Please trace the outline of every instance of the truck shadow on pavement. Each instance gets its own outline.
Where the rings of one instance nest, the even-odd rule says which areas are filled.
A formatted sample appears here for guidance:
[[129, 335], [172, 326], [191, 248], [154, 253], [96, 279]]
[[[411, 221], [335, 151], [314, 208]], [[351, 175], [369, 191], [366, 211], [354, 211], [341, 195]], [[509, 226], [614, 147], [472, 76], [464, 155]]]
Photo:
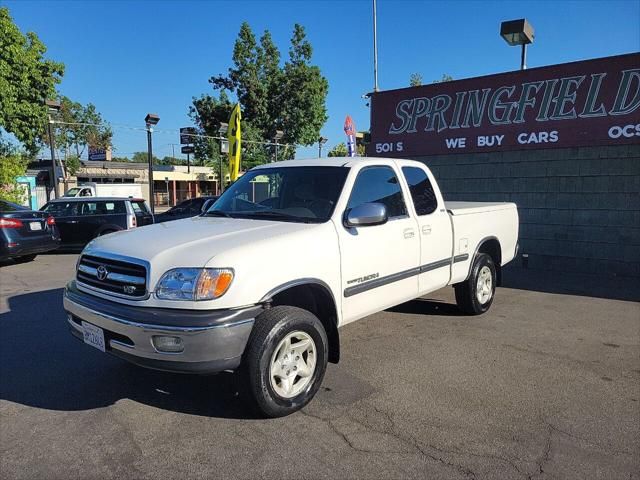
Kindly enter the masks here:
[[0, 399], [37, 408], [66, 411], [88, 410], [112, 405], [124, 398], [159, 408], [178, 412], [212, 417], [252, 419], [257, 418], [241, 394], [239, 375], [227, 373], [211, 376], [182, 375], [145, 369], [131, 365], [120, 359], [96, 350], [72, 337], [68, 330], [62, 303], [63, 288], [12, 296], [8, 301], [10, 310], [0, 314], [0, 337], [3, 343], [0, 353]]
[[433, 315], [436, 316], [464, 316], [464, 313], [456, 305], [438, 300], [423, 298], [418, 298], [390, 308], [385, 310], [389, 312], [408, 314]]

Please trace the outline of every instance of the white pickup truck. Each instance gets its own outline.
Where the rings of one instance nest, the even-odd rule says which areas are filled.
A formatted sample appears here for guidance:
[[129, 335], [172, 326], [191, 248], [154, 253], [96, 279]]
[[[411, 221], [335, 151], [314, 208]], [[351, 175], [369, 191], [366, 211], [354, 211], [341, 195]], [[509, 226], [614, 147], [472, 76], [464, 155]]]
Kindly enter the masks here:
[[105, 183], [85, 182], [68, 190], [64, 195], [64, 197], [127, 197], [142, 198], [142, 185], [133, 183]]
[[266, 416], [284, 416], [301, 408], [313, 398], [323, 379], [328, 362], [338, 363], [340, 352], [338, 327], [449, 285], [455, 286], [457, 304], [468, 314], [481, 314], [490, 308], [503, 266], [517, 255], [518, 215], [514, 203], [445, 202], [430, 170], [417, 161], [376, 158], [333, 158], [280, 162], [253, 168], [234, 183], [206, 213], [196, 217], [119, 232], [93, 240], [79, 256], [76, 278], [65, 287], [64, 304], [72, 334], [86, 343], [145, 367], [178, 372], [209, 373], [240, 369], [254, 405]]

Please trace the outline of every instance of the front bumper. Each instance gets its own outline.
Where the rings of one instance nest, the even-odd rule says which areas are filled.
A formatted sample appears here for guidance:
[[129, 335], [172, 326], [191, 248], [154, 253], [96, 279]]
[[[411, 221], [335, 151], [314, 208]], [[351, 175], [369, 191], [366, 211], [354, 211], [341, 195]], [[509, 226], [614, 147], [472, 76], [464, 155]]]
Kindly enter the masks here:
[[[256, 316], [263, 310], [259, 305], [240, 309], [203, 311], [176, 309], [164, 309], [124, 305], [99, 298], [80, 291], [72, 280], [65, 289], [63, 304], [68, 316], [67, 320], [72, 334], [78, 339], [83, 340], [82, 320], [104, 330], [106, 351], [130, 362], [147, 368], [184, 373], [212, 373], [238, 368]], [[183, 352], [178, 353], [159, 352], [153, 345], [152, 336], [164, 336], [180, 337], [184, 346]]]

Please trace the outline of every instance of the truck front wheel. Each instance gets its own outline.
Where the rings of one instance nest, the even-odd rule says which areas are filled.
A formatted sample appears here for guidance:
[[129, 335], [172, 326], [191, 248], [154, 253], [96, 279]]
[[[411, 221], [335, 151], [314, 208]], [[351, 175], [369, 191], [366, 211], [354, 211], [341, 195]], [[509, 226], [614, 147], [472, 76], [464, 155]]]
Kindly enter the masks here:
[[478, 315], [486, 312], [490, 307], [493, 301], [496, 287], [496, 267], [491, 257], [486, 254], [478, 254], [475, 259], [469, 278], [465, 281], [454, 285], [457, 305], [461, 310], [470, 315]]
[[326, 370], [328, 355], [328, 342], [325, 330], [320, 320], [310, 312], [296, 307], [286, 306], [276, 306], [265, 311], [257, 317], [244, 356], [244, 372], [250, 395], [259, 412], [268, 417], [279, 417], [288, 415], [300, 409], [310, 402], [321, 385]]

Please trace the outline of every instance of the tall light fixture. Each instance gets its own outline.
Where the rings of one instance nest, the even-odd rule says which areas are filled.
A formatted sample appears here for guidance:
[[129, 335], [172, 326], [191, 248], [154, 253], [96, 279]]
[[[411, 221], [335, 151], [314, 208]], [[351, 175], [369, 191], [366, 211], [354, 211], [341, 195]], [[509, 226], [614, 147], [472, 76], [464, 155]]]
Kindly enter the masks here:
[[502, 22], [501, 25], [500, 34], [505, 41], [511, 46], [521, 45], [521, 70], [527, 69], [526, 64], [527, 45], [533, 43], [534, 37], [534, 30], [531, 24], [525, 19], [517, 19], [519, 20], [514, 20]]
[[318, 158], [321, 158], [322, 156], [322, 151], [323, 145], [329, 140], [325, 137], [320, 136], [318, 140], [318, 147], [319, 149]]
[[373, 2], [373, 53], [374, 75], [374, 92], [378, 92], [378, 77], [377, 66], [378, 62], [377, 45], [377, 4], [376, 0], [372, 0]]
[[48, 109], [48, 132], [52, 165], [52, 171], [51, 186], [54, 194], [54, 198], [59, 198], [59, 191], [58, 172], [57, 163], [55, 155], [55, 143], [53, 131], [54, 117], [61, 110], [61, 104], [55, 100], [46, 100], [45, 103]]
[[148, 149], [148, 167], [149, 171], [148, 173], [150, 205], [152, 213], [155, 213], [154, 184], [153, 177], [153, 163], [152, 142], [152, 138], [153, 126], [157, 125], [160, 119], [157, 114], [148, 113], [145, 118], [146, 129], [147, 133]]
[[279, 140], [281, 140], [284, 136], [284, 132], [281, 130], [276, 130], [274, 137], [275, 149], [275, 160], [277, 163], [278, 159], [278, 154]]
[[221, 195], [223, 191], [224, 182], [223, 173], [223, 154], [228, 153], [229, 149], [229, 141], [223, 137], [227, 136], [228, 128], [228, 123], [224, 122], [220, 122], [218, 133], [221, 138], [220, 142], [221, 152], [220, 158], [219, 173], [219, 195]]

